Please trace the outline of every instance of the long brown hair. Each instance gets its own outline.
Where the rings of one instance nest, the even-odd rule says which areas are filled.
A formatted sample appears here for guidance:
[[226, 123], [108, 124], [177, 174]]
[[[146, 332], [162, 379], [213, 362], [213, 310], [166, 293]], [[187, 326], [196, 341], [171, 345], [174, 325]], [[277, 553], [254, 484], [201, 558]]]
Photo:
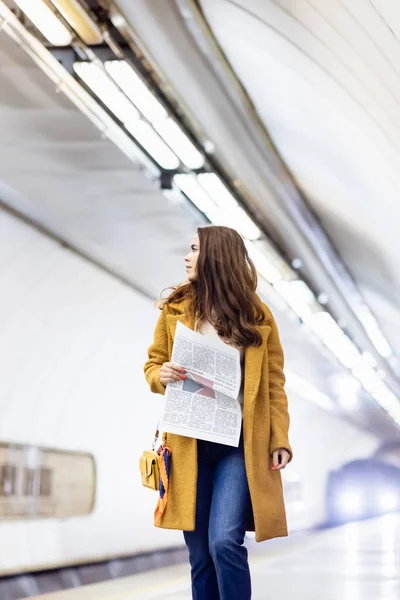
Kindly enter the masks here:
[[205, 226], [197, 229], [200, 242], [200, 250], [197, 262], [197, 280], [187, 283], [175, 289], [161, 304], [170, 304], [188, 300], [188, 310], [195, 323], [209, 321], [217, 330], [221, 338], [235, 346], [259, 346], [263, 339], [255, 327], [265, 319], [261, 302], [256, 294], [257, 280], [257, 272], [254, 265], [250, 259], [242, 237], [233, 229], [222, 226]]

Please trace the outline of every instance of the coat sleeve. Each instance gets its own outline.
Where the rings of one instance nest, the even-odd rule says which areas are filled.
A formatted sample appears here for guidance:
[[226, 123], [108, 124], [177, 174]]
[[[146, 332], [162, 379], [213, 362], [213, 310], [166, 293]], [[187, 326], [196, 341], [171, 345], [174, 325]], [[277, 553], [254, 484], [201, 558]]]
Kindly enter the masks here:
[[148, 349], [148, 359], [144, 366], [145, 377], [153, 393], [164, 394], [166, 389], [160, 380], [160, 369], [164, 362], [168, 362], [169, 358], [168, 349], [168, 333], [166, 319], [166, 314], [167, 308], [164, 306], [159, 317], [154, 333], [154, 338], [153, 342]]
[[284, 367], [284, 356], [277, 325], [271, 313], [268, 308], [269, 314], [271, 318], [270, 322], [271, 332], [268, 339], [268, 358], [269, 380], [270, 406], [271, 431], [270, 444], [270, 454], [282, 448], [286, 449], [290, 454], [290, 460], [292, 460], [292, 450], [289, 441], [288, 436], [290, 420], [288, 410], [288, 402], [286, 393], [284, 389], [285, 382]]

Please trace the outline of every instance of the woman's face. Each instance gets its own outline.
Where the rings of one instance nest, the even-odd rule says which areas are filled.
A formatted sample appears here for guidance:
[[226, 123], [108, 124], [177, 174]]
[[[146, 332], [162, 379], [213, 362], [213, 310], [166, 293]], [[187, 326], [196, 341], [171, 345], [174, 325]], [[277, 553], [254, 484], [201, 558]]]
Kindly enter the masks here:
[[195, 281], [197, 277], [197, 262], [199, 254], [200, 246], [199, 237], [197, 233], [193, 239], [189, 252], [185, 258], [187, 276], [189, 281]]

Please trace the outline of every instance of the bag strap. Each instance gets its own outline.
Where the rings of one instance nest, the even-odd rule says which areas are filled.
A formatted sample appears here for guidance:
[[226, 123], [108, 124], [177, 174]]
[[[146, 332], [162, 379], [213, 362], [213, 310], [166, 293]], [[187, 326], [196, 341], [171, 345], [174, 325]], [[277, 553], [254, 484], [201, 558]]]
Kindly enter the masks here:
[[[154, 440], [152, 446], [152, 450], [155, 451], [155, 449], [159, 435], [159, 423], [158, 423], [156, 428]], [[165, 445], [167, 440], [167, 436], [166, 432], [164, 432], [162, 438], [162, 445]]]

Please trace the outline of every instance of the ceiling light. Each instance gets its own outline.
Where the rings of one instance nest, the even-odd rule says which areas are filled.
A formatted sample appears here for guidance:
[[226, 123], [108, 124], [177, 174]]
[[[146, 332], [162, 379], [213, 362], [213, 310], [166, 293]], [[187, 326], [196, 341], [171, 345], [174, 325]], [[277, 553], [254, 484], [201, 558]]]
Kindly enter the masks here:
[[168, 118], [153, 122], [153, 126], [166, 143], [168, 144], [181, 160], [184, 165], [191, 169], [196, 169], [201, 168], [204, 164], [204, 157], [197, 149], [188, 137], [182, 130], [177, 123], [170, 118]]
[[168, 115], [166, 110], [137, 74], [126, 61], [106, 61], [105, 66], [106, 70], [113, 79], [144, 116], [148, 120], [153, 123], [155, 121], [167, 118]]
[[239, 205], [236, 199], [221, 180], [215, 173], [203, 173], [198, 175], [198, 181], [222, 212], [224, 224], [233, 228], [240, 232], [246, 239], [255, 240], [261, 236], [260, 230], [253, 221]]
[[282, 277], [279, 271], [272, 263], [268, 258], [265, 253], [260, 250], [254, 243], [250, 241], [246, 241], [245, 244], [250, 258], [254, 264], [257, 270], [264, 279], [270, 283], [274, 283], [282, 279]]
[[214, 224], [229, 227], [236, 230], [238, 232], [246, 239], [251, 240], [257, 240], [260, 236], [260, 231], [254, 223], [241, 207], [237, 206], [236, 209], [230, 211], [221, 209], [221, 208], [215, 205], [215, 209], [213, 212], [213, 218], [209, 217]]
[[385, 384], [374, 370], [374, 369], [363, 363], [352, 369], [352, 374], [360, 381], [362, 385], [389, 414], [400, 425], [400, 404], [398, 399], [395, 395]]
[[204, 157], [176, 122], [169, 118], [167, 112], [163, 106], [139, 76], [126, 61], [106, 61], [105, 66], [106, 70], [113, 79], [140, 111], [147, 120], [151, 122], [154, 128], [180, 159], [189, 169], [196, 169], [201, 168], [204, 164]]
[[388, 342], [382, 333], [378, 324], [375, 318], [369, 309], [365, 304], [357, 313], [357, 314], [367, 333], [371, 340], [382, 357], [389, 358], [393, 353], [393, 352]]
[[258, 234], [259, 230], [255, 231], [253, 222], [249, 220], [246, 214], [237, 204], [235, 211], [223, 210], [206, 191], [203, 186], [199, 184], [198, 179], [192, 175], [179, 175], [174, 176], [174, 181], [179, 187], [197, 207], [200, 211], [204, 213], [211, 222], [216, 225], [222, 225], [234, 228], [245, 237], [250, 240], [252, 235]]
[[83, 41], [89, 45], [94, 44], [102, 43], [103, 37], [101, 30], [78, 1], [79, 0], [50, 0], [66, 20], [77, 33]]
[[310, 317], [306, 319], [306, 323], [331, 351], [346, 368], [352, 368], [361, 362], [362, 358], [357, 348], [346, 334], [340, 328], [330, 314], [326, 312], [313, 313]]
[[318, 302], [322, 305], [324, 305], [328, 303], [329, 299], [328, 295], [324, 293], [320, 293], [317, 298]]
[[298, 269], [302, 268], [303, 264], [302, 260], [300, 258], [296, 258], [292, 260], [292, 267], [297, 270]]
[[43, 0], [15, 0], [15, 2], [37, 28], [50, 43], [55, 46], [66, 46], [72, 43], [72, 36], [69, 30], [61, 22], [56, 15]]
[[220, 208], [228, 210], [232, 210], [236, 209], [238, 205], [237, 201], [218, 176], [214, 173], [203, 173], [198, 175], [198, 180], [201, 185]]
[[100, 65], [90, 62], [76, 62], [73, 66], [76, 73], [85, 83], [98, 97], [109, 110], [121, 121], [125, 124], [137, 120], [139, 116], [138, 112], [132, 104], [120, 90]]
[[179, 160], [169, 147], [160, 137], [152, 127], [152, 126], [143, 120], [139, 120], [135, 122], [125, 123], [126, 127], [148, 153], [162, 168], [170, 170], [177, 169], [179, 166]]
[[377, 366], [377, 362], [373, 355], [368, 351], [364, 351], [362, 354], [362, 357], [365, 362], [370, 366], [372, 367], [376, 367]]
[[179, 174], [174, 176], [174, 181], [177, 185], [194, 204], [202, 212], [206, 215], [215, 215], [217, 207], [213, 201], [198, 182], [194, 175]]
[[231, 212], [227, 211], [227, 225], [235, 229], [245, 238], [252, 241], [259, 239], [261, 235], [260, 229], [257, 226], [253, 221], [241, 207], [237, 207], [234, 211]]
[[282, 280], [274, 283], [274, 288], [285, 300], [292, 309], [301, 319], [305, 320], [313, 313], [311, 308], [315, 300], [313, 293], [304, 281], [298, 280], [286, 281]]
[[340, 405], [343, 409], [350, 410], [355, 409], [359, 403], [359, 394], [361, 387], [360, 381], [346, 374], [339, 374], [330, 378], [330, 384], [336, 397]]

